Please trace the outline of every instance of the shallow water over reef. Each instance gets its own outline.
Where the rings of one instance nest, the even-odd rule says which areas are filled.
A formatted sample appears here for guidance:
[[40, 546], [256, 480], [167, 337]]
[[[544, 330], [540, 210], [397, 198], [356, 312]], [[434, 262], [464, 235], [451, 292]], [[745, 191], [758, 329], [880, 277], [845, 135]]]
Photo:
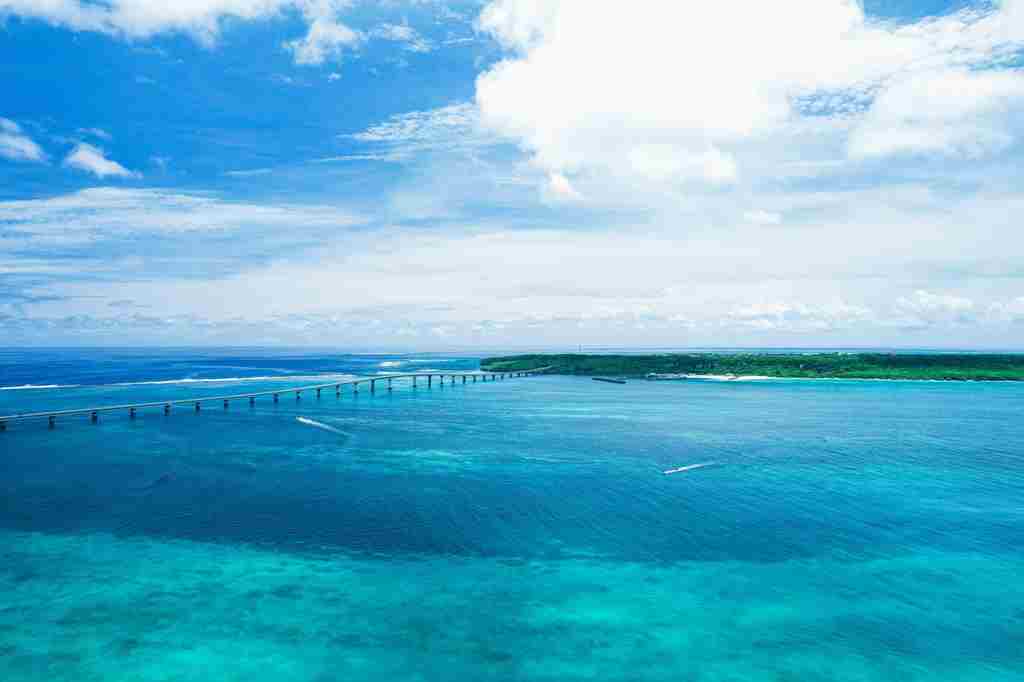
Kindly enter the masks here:
[[[19, 424], [0, 436], [0, 679], [6, 680], [615, 680], [1024, 680], [1024, 384], [808, 381], [603, 383], [569, 377], [537, 377], [494, 383], [386, 391], [190, 412], [103, 416], [101, 423]], [[16, 405], [69, 406], [96, 400], [147, 400], [222, 387], [138, 382], [176, 378], [119, 367], [118, 381], [6, 375], [2, 384], [84, 384], [83, 388], [0, 391], [0, 414]], [[223, 384], [251, 391], [280, 381], [263, 372], [272, 365], [298, 376], [392, 371], [410, 357], [375, 356], [371, 359], [303, 358], [177, 358], [173, 371], [197, 378], [238, 377]], [[473, 358], [417, 357], [419, 367], [472, 368]], [[664, 476], [663, 471], [709, 461], [713, 465]]]

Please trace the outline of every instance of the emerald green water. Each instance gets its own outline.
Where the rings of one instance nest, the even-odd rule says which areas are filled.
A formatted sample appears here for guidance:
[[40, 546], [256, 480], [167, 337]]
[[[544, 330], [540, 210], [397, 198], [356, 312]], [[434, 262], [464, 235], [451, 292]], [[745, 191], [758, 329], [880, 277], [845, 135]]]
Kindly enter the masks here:
[[[0, 679], [5, 680], [802, 680], [1024, 680], [1024, 486], [1020, 474], [1024, 451], [1024, 385], [805, 381], [596, 384], [583, 378], [541, 378], [289, 403], [127, 419], [10, 429], [0, 440]], [[662, 470], [702, 462], [715, 465], [666, 477]], [[331, 426], [337, 433], [303, 424], [298, 415]], [[138, 386], [116, 390], [139, 395], [162, 389]], [[16, 400], [0, 393], [2, 412]]]

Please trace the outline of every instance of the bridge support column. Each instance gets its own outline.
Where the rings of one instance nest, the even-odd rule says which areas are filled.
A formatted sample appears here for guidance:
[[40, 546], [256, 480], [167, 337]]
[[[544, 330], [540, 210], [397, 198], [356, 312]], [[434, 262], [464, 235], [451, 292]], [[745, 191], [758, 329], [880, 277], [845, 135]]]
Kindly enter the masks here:
[[359, 386], [358, 382], [357, 382], [353, 384], [353, 394], [358, 394], [359, 390], [358, 386]]
[[296, 397], [296, 401], [300, 401], [301, 399], [301, 391], [296, 391], [295, 393]]
[[55, 416], [51, 415], [48, 418], [48, 427], [51, 429], [55, 428], [55, 423], [56, 421]]
[[166, 416], [170, 415], [171, 409], [171, 405], [169, 404], [165, 404], [163, 408], [163, 414]]
[[130, 419], [134, 420], [136, 417], [136, 410], [134, 407], [129, 409], [129, 415]]
[[431, 387], [432, 385], [432, 375], [427, 374], [428, 383], [428, 387]]
[[279, 402], [279, 394], [275, 393], [273, 395], [273, 401], [275, 404]]
[[255, 397], [250, 395], [249, 402], [250, 407], [253, 407], [255, 404]]
[[376, 380], [371, 380], [371, 393], [375, 393], [375, 390]]
[[467, 379], [466, 375], [462, 375], [462, 383], [465, 385], [467, 383]]
[[197, 401], [194, 405], [194, 409], [196, 413], [199, 413], [201, 409], [201, 403]]
[[340, 384], [335, 386], [335, 390], [336, 396], [340, 396], [341, 392], [341, 388]]
[[316, 398], [319, 399], [320, 399], [321, 395], [321, 390], [322, 389], [318, 388], [316, 390]]
[[412, 384], [415, 389], [418, 385], [417, 382], [417, 378], [418, 377], [414, 376], [412, 378]]
[[0, 432], [2, 432], [6, 430], [6, 421], [0, 420]]
[[91, 414], [90, 419], [91, 423], [98, 423], [98, 413], [94, 410]]
[[393, 390], [392, 383], [392, 379], [389, 378], [387, 381], [387, 387], [388, 391], [392, 391]]
[[229, 401], [225, 399], [223, 402], [223, 409], [226, 410], [229, 408]]

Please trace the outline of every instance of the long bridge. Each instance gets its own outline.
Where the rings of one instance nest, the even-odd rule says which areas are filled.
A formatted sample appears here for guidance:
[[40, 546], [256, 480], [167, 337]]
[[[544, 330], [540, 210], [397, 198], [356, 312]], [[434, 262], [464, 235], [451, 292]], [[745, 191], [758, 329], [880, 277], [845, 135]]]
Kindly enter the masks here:
[[130, 419], [135, 419], [139, 411], [150, 409], [162, 409], [164, 415], [169, 416], [175, 406], [186, 406], [197, 412], [201, 411], [203, 404], [221, 404], [223, 409], [228, 409], [232, 401], [248, 401], [249, 406], [254, 406], [257, 398], [271, 396], [274, 403], [278, 403], [282, 396], [294, 395], [295, 401], [300, 401], [304, 393], [313, 394], [320, 400], [322, 391], [333, 389], [336, 396], [341, 397], [343, 387], [350, 386], [353, 394], [358, 394], [360, 385], [369, 384], [370, 393], [376, 393], [378, 382], [386, 382], [387, 391], [393, 390], [393, 382], [397, 380], [410, 379], [413, 387], [418, 386], [421, 379], [425, 379], [428, 387], [432, 386], [436, 378], [442, 386], [447, 379], [454, 385], [460, 378], [462, 384], [492, 381], [502, 381], [508, 378], [528, 376], [542, 372], [549, 368], [545, 367], [526, 371], [508, 372], [436, 372], [381, 375], [327, 383], [228, 395], [195, 397], [171, 400], [33, 412], [0, 416], [0, 432], [6, 431], [8, 423], [46, 419], [50, 429], [55, 428], [58, 418], [88, 415], [92, 424], [98, 424], [100, 413], [125, 412]]

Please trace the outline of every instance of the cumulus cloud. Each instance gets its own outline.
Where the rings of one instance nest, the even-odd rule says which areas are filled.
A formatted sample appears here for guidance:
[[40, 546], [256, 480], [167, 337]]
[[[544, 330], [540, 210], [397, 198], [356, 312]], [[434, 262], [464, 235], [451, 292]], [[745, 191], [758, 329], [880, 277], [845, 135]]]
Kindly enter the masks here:
[[9, 119], [0, 117], [0, 157], [18, 161], [26, 161], [43, 162], [47, 161], [47, 156], [40, 146], [24, 133], [18, 124]]
[[[856, 126], [848, 151], [853, 159], [919, 150], [975, 156], [1002, 148], [1015, 132], [1006, 126], [1019, 100], [1020, 74], [1006, 66], [1024, 43], [1019, 0], [900, 25], [872, 20], [856, 0], [798, 0], [782, 3], [673, 3], [656, 0], [589, 2], [582, 0], [492, 0], [482, 11], [477, 25], [503, 47], [507, 56], [478, 77], [476, 99], [486, 126], [517, 141], [543, 170], [606, 179], [608, 184], [693, 188], [692, 183], [719, 185], [734, 182], [744, 173], [744, 162], [761, 169], [763, 149], [774, 138], [790, 135], [813, 117], [831, 122], [831, 134], [839, 139]], [[797, 160], [803, 148], [775, 149], [778, 163]]]
[[364, 38], [361, 34], [338, 20], [338, 12], [349, 4], [348, 0], [307, 0], [302, 8], [303, 13], [309, 22], [308, 32], [303, 38], [286, 42], [284, 47], [293, 53], [296, 64], [315, 65], [323, 64], [325, 61], [337, 59], [345, 49], [356, 45]]
[[568, 178], [564, 175], [560, 173], [550, 173], [548, 180], [548, 190], [551, 196], [557, 199], [565, 199], [578, 200], [583, 198], [581, 194], [577, 192]]
[[[186, 34], [207, 47], [217, 42], [224, 24], [231, 20], [265, 20], [296, 12], [302, 15], [307, 25], [305, 35], [284, 43], [284, 48], [291, 52], [297, 64], [317, 65], [340, 57], [346, 49], [354, 48], [367, 37], [341, 20], [341, 13], [352, 4], [350, 0], [151, 0], [0, 0], [0, 20], [7, 14], [39, 20], [74, 30], [99, 32], [127, 39], [137, 40], [168, 33]], [[399, 25], [386, 24], [372, 32], [372, 37], [400, 42], [412, 51], [427, 51], [432, 48], [429, 42], [410, 28]]]
[[100, 178], [112, 177], [129, 178], [137, 178], [141, 175], [129, 170], [117, 162], [107, 158], [103, 150], [88, 143], [79, 143], [63, 161], [65, 166], [91, 173]]
[[146, 38], [160, 33], [175, 32], [186, 33], [207, 44], [214, 42], [220, 31], [222, 21], [226, 19], [255, 19], [270, 16], [293, 4], [293, 0], [177, 0], [173, 2], [158, 0], [106, 0], [102, 2], [86, 2], [79, 0], [0, 0], [0, 14], [6, 13], [45, 21], [77, 30], [97, 31], [129, 38]]
[[973, 71], [951, 69], [919, 74], [893, 82], [881, 92], [850, 138], [849, 149], [851, 155], [858, 158], [884, 156], [901, 153], [929, 153], [976, 158], [1009, 146], [1024, 127], [1019, 122], [1024, 114], [1024, 74], [1016, 71]]
[[953, 324], [970, 324], [978, 322], [978, 317], [984, 317], [989, 311], [984, 309], [969, 298], [947, 294], [940, 294], [924, 290], [918, 290], [909, 295], [898, 298], [895, 302], [894, 307], [899, 316], [900, 323], [909, 326], [932, 326], [940, 323]]

